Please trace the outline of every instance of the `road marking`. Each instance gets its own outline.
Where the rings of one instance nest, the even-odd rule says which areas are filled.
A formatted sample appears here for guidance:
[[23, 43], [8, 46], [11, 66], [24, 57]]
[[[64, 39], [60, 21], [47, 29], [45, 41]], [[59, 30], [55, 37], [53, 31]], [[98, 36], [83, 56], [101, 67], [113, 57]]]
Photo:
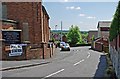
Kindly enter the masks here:
[[90, 52], [88, 52], [88, 54], [87, 58], [91, 57], [90, 56]]
[[88, 59], [90, 57], [90, 53], [87, 57]]
[[74, 66], [75, 66], [84, 61], [84, 59], [82, 59], [82, 60], [74, 64]]
[[41, 79], [44, 79], [50, 77], [63, 71], [65, 70], [63, 69], [60, 70], [49, 75]]

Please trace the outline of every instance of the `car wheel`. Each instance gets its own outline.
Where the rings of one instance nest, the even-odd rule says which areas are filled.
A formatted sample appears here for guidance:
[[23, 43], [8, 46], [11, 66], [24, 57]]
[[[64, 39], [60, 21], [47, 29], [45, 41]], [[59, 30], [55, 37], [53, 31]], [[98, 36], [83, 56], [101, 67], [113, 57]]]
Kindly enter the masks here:
[[67, 50], [70, 51], [70, 48]]

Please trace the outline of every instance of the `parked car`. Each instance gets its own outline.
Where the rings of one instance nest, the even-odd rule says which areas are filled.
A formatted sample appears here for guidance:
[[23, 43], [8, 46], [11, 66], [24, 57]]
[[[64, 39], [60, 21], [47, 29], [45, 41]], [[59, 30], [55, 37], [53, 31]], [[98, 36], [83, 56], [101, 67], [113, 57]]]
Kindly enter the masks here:
[[60, 49], [64, 44], [65, 46], [65, 42], [60, 42]]
[[65, 50], [70, 51], [70, 45], [67, 43], [63, 44], [63, 46], [61, 47], [61, 51]]

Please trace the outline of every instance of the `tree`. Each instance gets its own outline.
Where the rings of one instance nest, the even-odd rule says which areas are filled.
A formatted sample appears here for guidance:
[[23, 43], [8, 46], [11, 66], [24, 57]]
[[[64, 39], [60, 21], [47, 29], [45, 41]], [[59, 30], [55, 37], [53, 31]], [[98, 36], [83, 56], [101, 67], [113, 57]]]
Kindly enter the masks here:
[[111, 24], [110, 29], [110, 41], [114, 41], [112, 40], [117, 37], [117, 36], [120, 32], [120, 2], [119, 0], [118, 6], [114, 15], [114, 17]]
[[93, 34], [91, 40], [94, 41], [95, 40], [95, 36]]
[[74, 28], [73, 24], [69, 30], [69, 31], [67, 35], [68, 41], [73, 44], [82, 43], [83, 42], [82, 39], [80, 31], [78, 26], [75, 26]]

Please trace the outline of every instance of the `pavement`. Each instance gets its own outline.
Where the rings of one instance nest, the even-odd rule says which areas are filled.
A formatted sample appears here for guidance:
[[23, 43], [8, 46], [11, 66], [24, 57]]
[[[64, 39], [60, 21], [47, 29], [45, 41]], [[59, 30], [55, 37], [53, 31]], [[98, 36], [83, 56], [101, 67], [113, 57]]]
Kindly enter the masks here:
[[[46, 59], [34, 59], [28, 60], [14, 61], [0, 61], [0, 71], [4, 71], [8, 70], [21, 68], [28, 67], [41, 65], [50, 63], [51, 62], [54, 60], [54, 57], [58, 56], [56, 54], [51, 57], [53, 58]], [[58, 47], [58, 50], [57, 48], [55, 52], [58, 53], [56, 51], [60, 50], [59, 49]]]
[[51, 62], [52, 61], [50, 61], [46, 59], [37, 59], [35, 60], [31, 60], [17, 61], [1, 61], [2, 68], [0, 68], [0, 71], [3, 71], [8, 70], [21, 68], [35, 66], [45, 64], [47, 64]]

